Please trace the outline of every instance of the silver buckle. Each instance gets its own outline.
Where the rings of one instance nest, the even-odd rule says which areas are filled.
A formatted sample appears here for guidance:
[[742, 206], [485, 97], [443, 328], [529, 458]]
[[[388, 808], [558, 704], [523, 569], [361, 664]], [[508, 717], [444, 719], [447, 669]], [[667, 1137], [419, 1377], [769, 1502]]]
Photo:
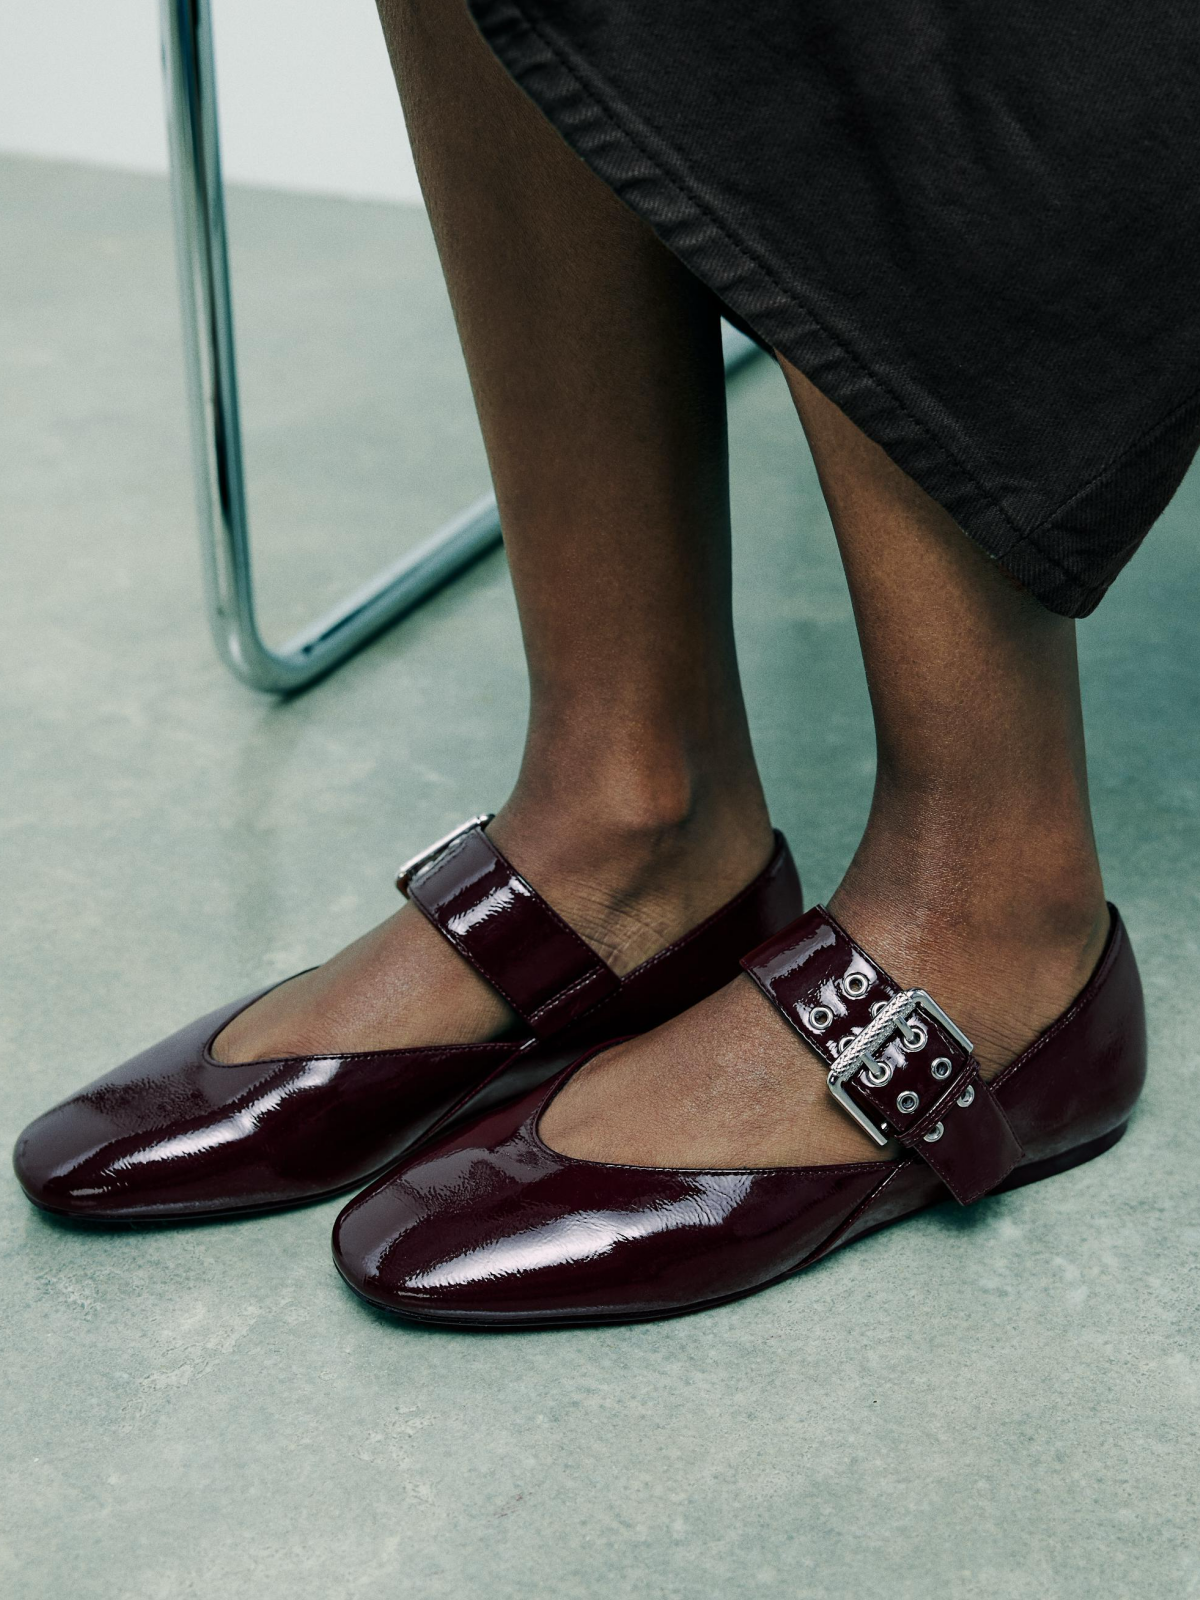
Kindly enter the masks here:
[[411, 881], [422, 868], [431, 863], [458, 839], [476, 827], [486, 827], [494, 818], [494, 812], [476, 816], [459, 825], [427, 848], [403, 864], [395, 878], [396, 889], [407, 898]]
[[837, 1058], [828, 1075], [828, 1087], [835, 1098], [877, 1145], [884, 1146], [888, 1143], [887, 1124], [877, 1125], [847, 1093], [846, 1083], [860, 1073], [867, 1086], [878, 1088], [890, 1081], [893, 1071], [891, 1064], [876, 1059], [876, 1052], [897, 1032], [905, 1048], [918, 1050], [928, 1038], [927, 1030], [912, 1018], [918, 1011], [939, 1024], [970, 1055], [973, 1049], [972, 1043], [923, 989], [911, 989], [900, 993], [882, 1007], [868, 1025], [851, 1033], [842, 1041]]

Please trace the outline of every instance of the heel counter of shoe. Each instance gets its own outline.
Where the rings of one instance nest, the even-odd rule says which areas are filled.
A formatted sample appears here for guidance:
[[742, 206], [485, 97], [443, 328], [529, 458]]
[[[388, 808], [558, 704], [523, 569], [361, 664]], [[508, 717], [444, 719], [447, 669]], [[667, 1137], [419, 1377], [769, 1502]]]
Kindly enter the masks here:
[[694, 974], [698, 960], [707, 994], [739, 975], [742, 956], [796, 921], [804, 912], [803, 891], [799, 872], [785, 836], [775, 830], [773, 856], [755, 880], [712, 916], [672, 949], [687, 954]]
[[[756, 921], [755, 940], [761, 942], [802, 916], [805, 908], [801, 878], [788, 842], [783, 834], [775, 831], [776, 848], [772, 861], [764, 876], [763, 891], [753, 906]], [[754, 948], [754, 943], [748, 943], [741, 955]]]
[[1120, 930], [1120, 940], [1108, 1001], [1112, 1009], [1112, 1028], [1115, 1035], [1120, 1034], [1120, 1048], [1115, 1053], [1112, 1092], [1114, 1109], [1113, 1126], [1128, 1119], [1143, 1091], [1148, 1069], [1148, 1040], [1144, 990], [1139, 969], [1129, 936], [1114, 907], [1112, 911], [1114, 923]]
[[1116, 908], [1110, 907], [1112, 922], [1109, 941], [1094, 974], [1068, 1011], [994, 1081], [993, 1086], [1029, 1159], [1040, 1160], [1102, 1137], [1126, 1122], [1141, 1093], [1147, 1070], [1145, 1006], [1140, 974], [1127, 932]]
[[646, 1032], [708, 997], [739, 975], [741, 956], [797, 918], [802, 912], [802, 890], [798, 871], [785, 837], [776, 831], [773, 857], [759, 875], [730, 901], [680, 939], [624, 977], [620, 991], [597, 1006], [569, 1031], [569, 1039], [577, 1048], [596, 1040]]

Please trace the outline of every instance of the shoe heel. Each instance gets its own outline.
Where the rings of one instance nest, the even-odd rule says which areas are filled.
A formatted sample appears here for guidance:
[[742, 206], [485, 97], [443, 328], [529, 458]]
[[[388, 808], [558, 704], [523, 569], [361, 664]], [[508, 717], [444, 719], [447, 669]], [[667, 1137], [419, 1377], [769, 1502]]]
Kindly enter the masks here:
[[1100, 1137], [1043, 1160], [1020, 1166], [991, 1193], [1007, 1192], [1058, 1174], [1096, 1158], [1110, 1149], [1123, 1137], [1128, 1125], [1126, 1121]]

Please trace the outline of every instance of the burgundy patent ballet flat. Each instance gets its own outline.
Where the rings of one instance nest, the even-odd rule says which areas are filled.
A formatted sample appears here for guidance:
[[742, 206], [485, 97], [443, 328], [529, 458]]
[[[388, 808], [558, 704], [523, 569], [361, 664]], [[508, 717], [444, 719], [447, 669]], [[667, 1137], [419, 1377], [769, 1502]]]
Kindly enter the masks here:
[[334, 1257], [346, 1282], [369, 1302], [412, 1320], [456, 1327], [504, 1328], [634, 1321], [687, 1313], [732, 1300], [774, 1284], [849, 1242], [952, 1196], [961, 1203], [1042, 1179], [1099, 1155], [1120, 1139], [1146, 1073], [1142, 990], [1130, 943], [1114, 907], [1106, 949], [1090, 981], [1066, 1012], [996, 1078], [983, 1082], [966, 1037], [923, 990], [901, 990], [820, 907], [746, 956], [743, 966], [810, 1048], [798, 1054], [798, 1067], [820, 1066], [836, 1099], [880, 1146], [899, 1140], [902, 1158], [800, 1168], [717, 1170], [642, 1168], [579, 1160], [550, 1150], [538, 1136], [539, 1119], [555, 1094], [594, 1049], [522, 1100], [426, 1147], [347, 1205], [334, 1225]]
[[524, 1023], [523, 1037], [501, 1042], [292, 1057], [238, 1065], [215, 1061], [210, 1047], [223, 1028], [266, 990], [214, 1011], [97, 1080], [29, 1125], [16, 1144], [14, 1167], [27, 1196], [43, 1210], [80, 1220], [178, 1221], [268, 1211], [330, 1196], [367, 1182], [432, 1132], [520, 1096], [598, 1040], [647, 1030], [692, 1005], [736, 975], [740, 951], [790, 921], [802, 907], [799, 879], [786, 841], [776, 833], [773, 859], [747, 888], [680, 940], [620, 978], [514, 869], [484, 831], [488, 818], [478, 818], [448, 836], [405, 867], [396, 883], [455, 947], [501, 994]]

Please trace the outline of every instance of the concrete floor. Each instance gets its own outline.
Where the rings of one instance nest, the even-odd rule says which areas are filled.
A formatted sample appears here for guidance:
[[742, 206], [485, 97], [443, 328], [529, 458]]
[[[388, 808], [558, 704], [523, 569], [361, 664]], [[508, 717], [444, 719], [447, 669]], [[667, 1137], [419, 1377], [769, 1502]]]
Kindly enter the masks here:
[[[926, 1215], [762, 1296], [690, 1320], [621, 1329], [476, 1337], [391, 1326], [355, 1301], [333, 1275], [326, 1243], [336, 1204], [239, 1224], [91, 1236], [47, 1223], [3, 1184], [3, 1592], [17, 1600], [294, 1600], [295, 1595], [690, 1600], [711, 1594], [785, 1600], [1132, 1600], [1200, 1596], [1195, 1530], [1200, 1377], [1197, 1347], [1200, 717], [1200, 474], [1192, 476], [1114, 595], [1082, 632], [1097, 815], [1110, 888], [1131, 926], [1150, 996], [1153, 1076], [1130, 1136], [1104, 1160], [1013, 1196]], [[202, 624], [166, 196], [162, 182], [13, 159], [0, 162], [1, 517], [4, 576], [2, 817], [4, 1138], [73, 1087], [226, 996], [318, 960], [394, 907], [393, 864], [464, 815], [499, 802], [515, 770], [525, 694], [513, 602], [502, 558], [491, 558], [313, 692], [283, 705], [243, 690], [219, 668]], [[384, 207], [239, 193], [232, 209], [248, 440], [266, 616], [278, 635], [479, 493], [487, 477], [423, 219]], [[775, 816], [798, 848], [813, 897], [834, 886], [864, 819], [872, 768], [868, 711], [846, 595], [813, 473], [776, 374], [763, 362], [736, 385], [732, 414], [740, 633], [755, 733]]]

